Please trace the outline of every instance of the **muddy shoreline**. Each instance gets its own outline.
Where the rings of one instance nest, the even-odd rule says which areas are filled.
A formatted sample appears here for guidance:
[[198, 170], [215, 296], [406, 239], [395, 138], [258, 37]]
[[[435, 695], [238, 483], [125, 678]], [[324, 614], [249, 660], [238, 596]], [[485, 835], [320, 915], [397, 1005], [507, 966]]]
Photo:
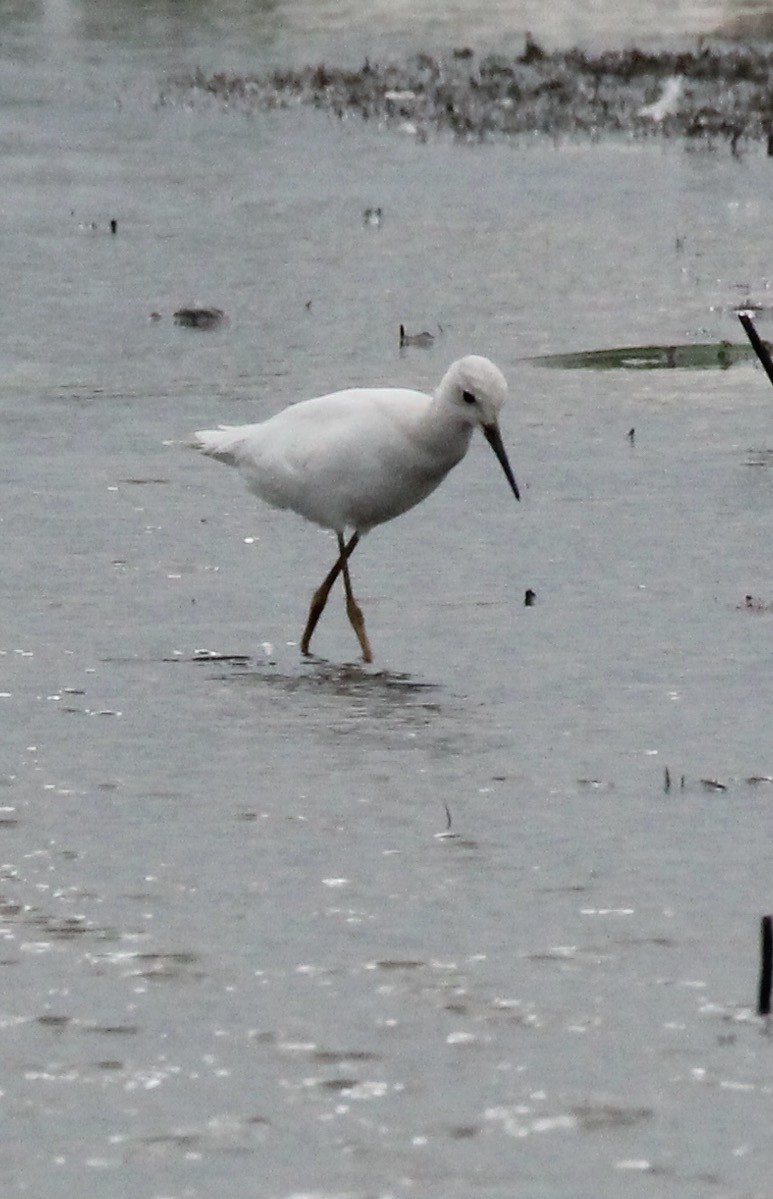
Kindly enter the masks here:
[[578, 49], [548, 53], [528, 37], [519, 56], [479, 55], [464, 47], [441, 58], [422, 53], [402, 62], [379, 63], [366, 61], [358, 71], [321, 65], [260, 75], [205, 74], [200, 69], [169, 81], [160, 97], [162, 105], [213, 102], [244, 112], [310, 105], [342, 118], [354, 116], [425, 139], [440, 132], [469, 140], [529, 135], [581, 138], [621, 135], [634, 139], [675, 138], [713, 148], [727, 147], [735, 154], [759, 141], [773, 154], [773, 44], [762, 47], [699, 43], [694, 49], [654, 53], [634, 48], [592, 55]]

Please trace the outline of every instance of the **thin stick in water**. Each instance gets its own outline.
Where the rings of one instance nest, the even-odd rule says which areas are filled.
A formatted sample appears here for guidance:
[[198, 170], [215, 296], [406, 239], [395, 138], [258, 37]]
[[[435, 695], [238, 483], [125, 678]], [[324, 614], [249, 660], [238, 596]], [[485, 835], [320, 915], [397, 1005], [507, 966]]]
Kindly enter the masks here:
[[738, 316], [752, 346], [768, 376], [769, 380], [773, 383], [773, 361], [767, 347], [759, 336], [753, 321], [748, 312], [739, 312]]
[[771, 989], [773, 985], [773, 917], [766, 915], [761, 918], [761, 963], [757, 1012], [760, 1016], [766, 1016], [770, 1014], [771, 1008]]

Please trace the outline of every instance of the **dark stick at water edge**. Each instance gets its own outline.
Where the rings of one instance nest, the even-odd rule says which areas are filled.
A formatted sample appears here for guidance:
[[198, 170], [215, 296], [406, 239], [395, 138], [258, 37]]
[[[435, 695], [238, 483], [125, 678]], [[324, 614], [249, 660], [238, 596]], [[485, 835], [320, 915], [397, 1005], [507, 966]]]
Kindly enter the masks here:
[[753, 321], [747, 312], [739, 312], [738, 316], [741, 323], [748, 336], [750, 342], [772, 384], [773, 384], [773, 361], [767, 347], [759, 336]]
[[762, 1016], [769, 1016], [771, 1009], [771, 988], [773, 984], [773, 917], [769, 915], [761, 917], [761, 962], [757, 1013]]

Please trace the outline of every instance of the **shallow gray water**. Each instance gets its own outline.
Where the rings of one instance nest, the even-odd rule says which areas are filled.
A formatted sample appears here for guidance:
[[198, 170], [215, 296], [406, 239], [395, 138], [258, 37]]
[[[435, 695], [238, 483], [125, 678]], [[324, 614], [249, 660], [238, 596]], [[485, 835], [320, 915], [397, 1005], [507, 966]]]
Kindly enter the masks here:
[[[302, 111], [256, 117], [154, 106], [166, 70], [233, 54], [233, 24], [130, 25], [116, 8], [19, 6], [6, 34], [0, 107], [6, 312], [0, 387], [0, 508], [3, 552], [0, 764], [3, 1194], [48, 1197], [331, 1196], [762, 1197], [770, 1194], [771, 1043], [754, 1014], [758, 917], [770, 908], [771, 612], [746, 609], [743, 596], [772, 602], [773, 392], [751, 364], [724, 371], [546, 371], [524, 357], [621, 345], [739, 340], [732, 305], [768, 297], [767, 230], [773, 218], [769, 160], [665, 146], [427, 143]], [[482, 441], [430, 501], [364, 540], [351, 564], [376, 654], [375, 668], [360, 668], [341, 600], [334, 596], [314, 641], [321, 659], [303, 663], [296, 648], [310, 594], [336, 552], [329, 535], [255, 504], [233, 473], [183, 448], [193, 429], [260, 418], [293, 400], [349, 383], [383, 381], [432, 387], [452, 359], [469, 350], [489, 354], [511, 379], [502, 429], [524, 497], [517, 506]], [[171, 312], [191, 301], [223, 306], [230, 321], [209, 334], [174, 326]], [[293, 7], [278, 5], [288, 55], [302, 60], [332, 35], [293, 41]], [[431, 351], [397, 349], [399, 322], [438, 333]], [[381, 229], [362, 225], [366, 205], [384, 207]], [[197, 661], [201, 649], [243, 658]], [[115, 26], [87, 26], [109, 10]]]

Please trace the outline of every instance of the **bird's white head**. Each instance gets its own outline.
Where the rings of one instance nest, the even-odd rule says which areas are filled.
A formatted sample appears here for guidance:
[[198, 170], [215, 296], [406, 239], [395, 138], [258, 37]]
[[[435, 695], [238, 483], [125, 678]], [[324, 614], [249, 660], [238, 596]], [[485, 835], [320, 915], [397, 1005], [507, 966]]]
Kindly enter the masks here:
[[507, 396], [507, 382], [498, 367], [486, 357], [469, 355], [454, 362], [443, 377], [436, 392], [437, 398], [451, 405], [464, 423], [481, 429], [500, 463], [516, 498], [521, 498], [501, 437], [498, 424], [499, 412]]
[[497, 421], [499, 412], [507, 396], [507, 382], [498, 367], [486, 357], [475, 355], [468, 355], [454, 362], [443, 377], [437, 391], [438, 396], [456, 407], [466, 422], [474, 426], [480, 426]]

